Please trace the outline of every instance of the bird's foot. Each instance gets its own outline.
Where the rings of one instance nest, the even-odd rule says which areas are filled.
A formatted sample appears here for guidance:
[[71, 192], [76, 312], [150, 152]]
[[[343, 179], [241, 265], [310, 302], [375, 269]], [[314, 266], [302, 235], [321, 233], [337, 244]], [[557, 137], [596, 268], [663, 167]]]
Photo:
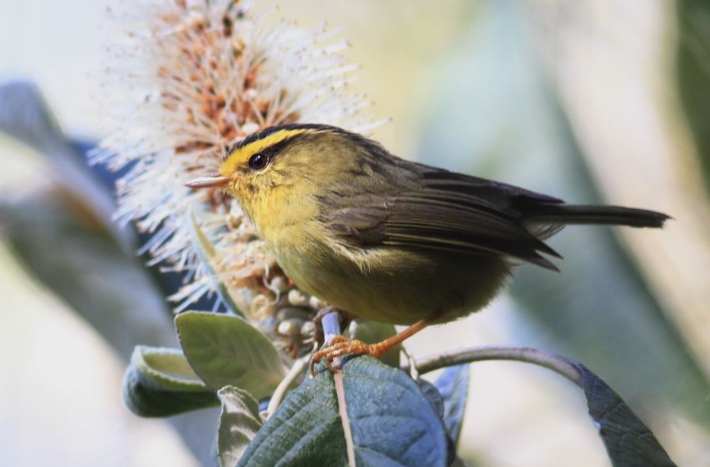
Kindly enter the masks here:
[[376, 344], [368, 344], [359, 340], [354, 340], [344, 336], [339, 335], [335, 336], [330, 346], [314, 353], [311, 358], [309, 366], [311, 377], [315, 377], [315, 364], [324, 358], [326, 366], [331, 372], [334, 371], [333, 363], [335, 359], [347, 355], [351, 355], [355, 356], [362, 355], [369, 355], [375, 358], [379, 358], [390, 349], [384, 341]]

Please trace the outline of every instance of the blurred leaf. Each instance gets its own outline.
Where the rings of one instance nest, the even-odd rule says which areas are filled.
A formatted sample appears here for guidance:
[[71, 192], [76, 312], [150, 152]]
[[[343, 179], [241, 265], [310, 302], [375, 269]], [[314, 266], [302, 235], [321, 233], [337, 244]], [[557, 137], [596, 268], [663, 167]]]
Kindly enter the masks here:
[[177, 316], [175, 321], [180, 342], [184, 352], [193, 369], [206, 384], [216, 390], [229, 385], [238, 387], [247, 391], [258, 399], [269, 396], [286, 374], [277, 351], [268, 338], [240, 317], [210, 313], [186, 312]]
[[697, 146], [697, 153], [704, 178], [706, 188], [710, 195], [710, 134], [707, 130], [710, 123], [710, 93], [706, 92], [710, 85], [710, 4], [705, 0], [679, 0], [676, 7], [678, 26], [678, 38], [676, 56], [676, 64], [679, 94], [687, 120]]
[[[112, 183], [103, 185], [97, 181], [76, 146], [69, 143], [44, 103], [38, 90], [28, 82], [0, 86], [0, 132], [5, 132], [45, 155], [42, 171], [27, 184], [36, 190], [21, 197], [0, 198], [0, 230], [20, 263], [35, 278], [63, 300], [84, 319], [127, 361], [137, 344], [163, 346], [177, 345], [171, 314], [163, 294], [134, 253], [137, 243], [133, 232], [112, 222], [113, 200]], [[206, 464], [215, 459], [210, 446], [215, 418], [207, 409], [171, 417], [170, 423], [176, 426], [187, 446], [201, 463]], [[44, 176], [51, 178], [52, 184], [48, 187]]]
[[102, 229], [84, 217], [80, 206], [71, 194], [51, 186], [15, 200], [0, 200], [0, 223], [3, 233], [20, 261], [34, 277], [45, 284], [104, 336], [123, 358], [128, 360], [136, 345], [145, 344], [163, 346], [177, 344], [165, 301], [136, 257], [126, 255], [113, 239]]
[[176, 342], [170, 323], [169, 314], [164, 299], [132, 252], [133, 238], [126, 229], [117, 229], [110, 219], [114, 208], [111, 194], [92, 178], [81, 157], [65, 139], [63, 134], [35, 86], [29, 83], [18, 82], [0, 86], [0, 130], [8, 133], [46, 156], [45, 172], [37, 177], [40, 183], [44, 174], [50, 176], [55, 184], [35, 183], [36, 191], [18, 198], [0, 199], [0, 222], [4, 235], [23, 264], [33, 275], [56, 293], [101, 333], [119, 352], [127, 360], [137, 344], [171, 345]]
[[590, 415], [593, 419], [598, 429], [614, 467], [676, 467], [650, 430], [636, 416], [621, 398], [603, 381], [581, 364], [576, 364], [577, 368], [582, 372], [584, 390], [587, 400]]
[[439, 391], [435, 385], [420, 377], [416, 382], [421, 392], [425, 397], [438, 417], [443, 421], [444, 413], [444, 401]]
[[[551, 246], [566, 257], [559, 265], [562, 273], [556, 274], [529, 266], [519, 267], [511, 291], [518, 304], [518, 326], [507, 327], [519, 340], [571, 356], [609, 375], [609, 383], [627, 396], [628, 403], [642, 413], [645, 408], [659, 405], [670, 406], [707, 427], [710, 423], [706, 399], [710, 386], [672, 321], [665, 316], [657, 298], [631, 258], [608, 227], [569, 227], [549, 241]], [[437, 103], [430, 112], [431, 119], [425, 123], [420, 153], [423, 161], [455, 170], [519, 185], [577, 203], [603, 203], [586, 167], [567, 119], [537, 65], [527, 31], [525, 5], [514, 1], [485, 1], [477, 16], [478, 25], [452, 54], [441, 78], [441, 96], [433, 96]]]
[[259, 411], [259, 403], [247, 392], [233, 386], [226, 386], [217, 392], [222, 405], [222, 411], [217, 436], [218, 456], [220, 466], [234, 466], [242, 456], [260, 428], [263, 424]]
[[[139, 267], [144, 268], [135, 258], [134, 251], [138, 245], [137, 234], [132, 226], [122, 227], [110, 219], [114, 211], [116, 179], [125, 173], [131, 167], [125, 167], [116, 172], [109, 171], [105, 166], [88, 166], [86, 153], [95, 147], [90, 141], [71, 141], [66, 138], [35, 85], [28, 82], [15, 82], [0, 85], [0, 131], [4, 132], [44, 155], [47, 163], [42, 165], [38, 179], [49, 178], [58, 186], [58, 190], [75, 217], [86, 227], [114, 238], [119, 249]], [[148, 284], [163, 287], [156, 295], [162, 298], [174, 294], [181, 285], [184, 274], [158, 272], [159, 266], [154, 266], [148, 270], [154, 274], [154, 281], [148, 280]], [[216, 307], [204, 296], [195, 306], [201, 309], [212, 309]], [[121, 350], [124, 357], [128, 358], [133, 348], [132, 343]], [[166, 328], [172, 331], [172, 322], [166, 319], [164, 323]], [[141, 242], [149, 241], [150, 235], [142, 235]], [[159, 305], [168, 317], [167, 307]], [[33, 215], [39, 219], [43, 214], [39, 212]], [[23, 251], [18, 251], [22, 257]]]
[[443, 418], [449, 436], [453, 439], [454, 443], [458, 442], [468, 397], [470, 366], [467, 364], [446, 368], [442, 374], [437, 378], [434, 384], [441, 396], [443, 400], [444, 407]]
[[653, 434], [612, 389], [592, 372], [581, 364], [566, 357], [538, 349], [527, 347], [481, 346], [449, 352], [419, 361], [417, 367], [422, 371], [426, 372], [448, 365], [458, 365], [457, 369], [463, 368], [474, 362], [497, 360], [517, 361], [541, 366], [557, 373], [584, 390], [589, 410], [614, 466], [619, 467], [675, 467], [672, 462]]
[[450, 467], [470, 467], [470, 464], [469, 464], [460, 458], [457, 457], [451, 465]]
[[48, 153], [65, 144], [63, 134], [53, 116], [49, 111], [37, 87], [31, 82], [16, 81], [0, 84], [0, 131], [5, 132], [41, 153]]
[[[193, 243], [196, 251], [200, 257], [203, 266], [209, 269], [210, 274], [217, 277], [218, 273], [214, 270], [215, 256], [216, 254], [213, 245], [202, 230], [196, 218], [194, 211], [191, 211], [190, 216], [191, 223], [190, 223], [193, 239]], [[220, 298], [232, 312], [242, 317], [245, 317], [233, 299], [229, 290], [220, 280], [217, 288], [217, 292]]]
[[139, 346], [135, 349], [124, 378], [123, 387], [123, 400], [135, 415], [146, 417], [163, 417], [198, 409], [219, 405], [219, 401], [212, 390], [208, 389], [200, 379], [195, 375], [181, 351], [177, 349], [157, 348]]
[[[119, 169], [113, 170], [102, 164], [89, 164], [90, 154], [96, 150], [97, 142], [89, 139], [73, 138], [68, 142], [76, 153], [81, 155], [84, 163], [107, 191], [115, 198], [117, 197], [116, 188], [117, 182], [134, 167], [136, 163], [129, 163]], [[192, 271], [176, 271], [169, 268], [165, 268], [163, 263], [154, 263], [150, 250], [144, 247], [140, 256], [145, 262], [143, 266], [147, 269], [160, 292], [163, 297], [171, 297], [178, 293], [185, 284], [189, 283], [192, 277]], [[193, 298], [190, 305], [191, 309], [208, 310], [216, 312], [222, 312], [227, 311], [224, 303], [214, 294], [208, 293], [203, 295], [196, 300]], [[147, 245], [153, 236], [152, 232], [141, 232], [137, 230], [135, 224], [130, 224], [126, 226], [132, 229], [138, 238], [136, 245]], [[129, 255], [133, 256], [132, 250]], [[172, 321], [169, 326], [172, 328]]]
[[[380, 342], [397, 334], [395, 326], [390, 324], [377, 322], [368, 320], [359, 319], [355, 321], [355, 329], [352, 338], [371, 344]], [[400, 352], [402, 347], [399, 343], [391, 349], [380, 358], [382, 362], [396, 368], [400, 367]]]
[[44, 174], [51, 177], [53, 181], [72, 194], [82, 205], [86, 215], [93, 216], [118, 243], [127, 252], [133, 248], [135, 237], [129, 229], [119, 226], [110, 219], [115, 209], [112, 194], [103, 188], [65, 137], [61, 129], [46, 105], [39, 91], [34, 84], [27, 82], [14, 82], [0, 85], [0, 130], [16, 138], [45, 156], [50, 163]]
[[[407, 374], [368, 357], [358, 357], [345, 362], [342, 372], [347, 410], [353, 437], [358, 467], [421, 466], [434, 467], [447, 465], [447, 440], [442, 422], [415, 383]], [[320, 371], [314, 379], [309, 379], [291, 393], [258, 434], [239, 463], [239, 467], [257, 467], [278, 465], [283, 467], [308, 466], [344, 466], [348, 465], [344, 437], [332, 374], [328, 371]]]
[[[427, 400], [437, 416], [444, 424], [446, 426], [444, 418], [445, 414], [445, 404], [441, 394], [435, 385], [424, 379], [419, 378], [416, 382], [422, 394]], [[453, 438], [447, 432], [446, 435], [448, 457], [445, 465], [449, 465], [455, 462], [456, 452], [456, 444]]]

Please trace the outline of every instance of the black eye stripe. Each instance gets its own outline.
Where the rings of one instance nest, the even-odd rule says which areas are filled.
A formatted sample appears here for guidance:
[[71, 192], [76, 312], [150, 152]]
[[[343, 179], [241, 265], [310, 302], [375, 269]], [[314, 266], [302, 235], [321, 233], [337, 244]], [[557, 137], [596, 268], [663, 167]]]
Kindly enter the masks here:
[[237, 149], [243, 148], [257, 141], [265, 138], [276, 132], [286, 130], [305, 130], [326, 131], [341, 132], [345, 131], [339, 128], [321, 124], [289, 124], [285, 125], [279, 125], [266, 128], [259, 132], [253, 133], [231, 147], [227, 152], [230, 153]]
[[[267, 156], [267, 165], [273, 161], [278, 156], [280, 151], [281, 151], [298, 138], [306, 135], [304, 134], [296, 134], [285, 138], [263, 149], [258, 153], [252, 155], [247, 163], [251, 167], [250, 162], [252, 157], [259, 154]], [[224, 162], [235, 152], [249, 145], [244, 143], [251, 139], [251, 142], [255, 142], [253, 134], [246, 139], [230, 148], [226, 152], [223, 158]]]

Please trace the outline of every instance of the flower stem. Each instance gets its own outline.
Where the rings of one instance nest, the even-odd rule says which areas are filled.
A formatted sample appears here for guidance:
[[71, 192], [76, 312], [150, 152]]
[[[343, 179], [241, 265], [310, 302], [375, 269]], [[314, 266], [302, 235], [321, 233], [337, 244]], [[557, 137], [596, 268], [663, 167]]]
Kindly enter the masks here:
[[295, 361], [292, 367], [284, 379], [279, 383], [270, 400], [267, 409], [267, 413], [269, 417], [274, 413], [286, 395], [288, 391], [294, 387], [298, 378], [302, 376], [310, 360], [310, 356], [305, 356]]
[[[508, 360], [529, 363], [541, 366], [551, 370], [567, 378], [578, 386], [583, 387], [582, 374], [575, 362], [559, 355], [538, 349], [525, 347], [491, 346], [480, 346], [454, 351], [417, 359], [415, 365], [421, 375], [442, 368], [467, 363], [490, 360]], [[409, 365], [405, 364], [403, 368], [406, 372]]]
[[346, 403], [343, 377], [342, 372], [338, 371], [334, 373], [334, 379], [339, 410], [342, 425], [345, 437], [348, 462], [348, 467], [357, 467], [356, 462], [353, 437]]

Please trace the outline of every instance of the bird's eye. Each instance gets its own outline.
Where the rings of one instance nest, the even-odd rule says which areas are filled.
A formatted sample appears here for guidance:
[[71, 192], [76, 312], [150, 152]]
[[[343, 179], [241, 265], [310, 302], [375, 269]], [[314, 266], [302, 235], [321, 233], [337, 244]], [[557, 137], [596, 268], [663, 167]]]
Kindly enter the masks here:
[[267, 156], [261, 153], [253, 154], [249, 159], [248, 164], [251, 169], [256, 170], [261, 170], [265, 168], [269, 161]]

